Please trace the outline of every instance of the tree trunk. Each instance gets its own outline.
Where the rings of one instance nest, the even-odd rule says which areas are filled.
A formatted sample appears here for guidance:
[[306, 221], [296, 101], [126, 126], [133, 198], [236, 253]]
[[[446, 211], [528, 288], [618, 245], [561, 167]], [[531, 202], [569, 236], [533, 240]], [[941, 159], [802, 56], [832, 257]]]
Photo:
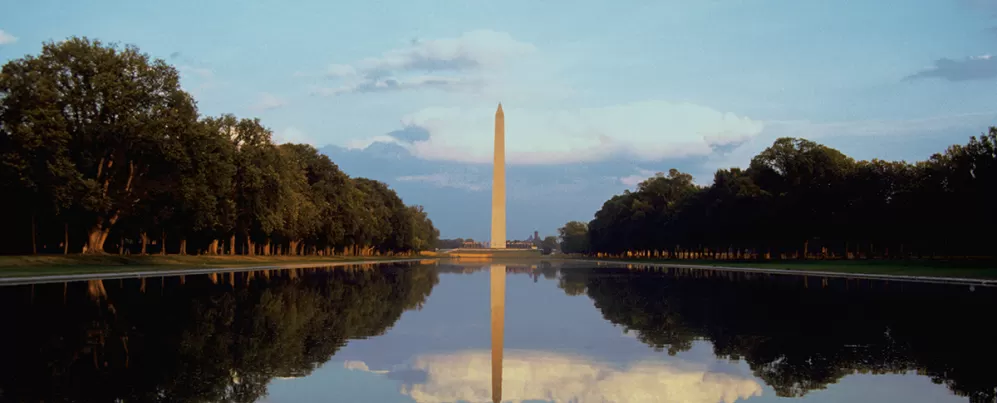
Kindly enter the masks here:
[[35, 255], [37, 254], [36, 227], [36, 215], [34, 211], [32, 211], [31, 216], [31, 220], [32, 254]]
[[230, 235], [229, 246], [229, 255], [233, 255], [233, 257], [236, 253], [236, 238], [235, 234]]
[[179, 254], [184, 256], [187, 255], [187, 243], [186, 239], [181, 239], [180, 243], [180, 247]]
[[85, 253], [90, 254], [104, 254], [104, 245], [109, 229], [104, 228], [98, 224], [93, 227], [88, 233], [86, 249]]
[[161, 249], [160, 254], [164, 256], [166, 255], [166, 239], [165, 230], [163, 230], [161, 237]]
[[802, 253], [803, 259], [807, 259], [808, 257], [808, 246], [809, 240], [805, 240], [803, 250], [803, 255]]
[[268, 236], [266, 244], [264, 248], [264, 255], [269, 256], [271, 256], [272, 255], [271, 250], [271, 240]]
[[246, 254], [248, 256], [254, 256], [255, 254], [254, 245], [251, 239], [247, 236], [246, 247], [247, 245]]
[[292, 256], [297, 256], [298, 254], [298, 245], [299, 241], [295, 240], [290, 240], [289, 243], [289, 254]]
[[210, 244], [208, 252], [209, 255], [217, 255], [219, 247], [218, 248], [219, 242], [219, 240], [215, 239], [213, 239]]
[[148, 237], [147, 233], [143, 231], [143, 232], [140, 233], [141, 247], [141, 255], [146, 255], [147, 251]]

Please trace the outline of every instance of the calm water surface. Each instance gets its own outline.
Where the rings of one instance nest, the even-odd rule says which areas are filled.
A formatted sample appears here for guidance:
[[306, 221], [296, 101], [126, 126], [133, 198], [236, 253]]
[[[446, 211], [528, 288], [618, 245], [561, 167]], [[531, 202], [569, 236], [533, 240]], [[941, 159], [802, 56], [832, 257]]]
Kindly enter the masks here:
[[765, 402], [795, 400], [818, 402], [993, 402], [997, 396], [997, 346], [993, 328], [997, 289], [911, 283], [736, 274], [712, 271], [640, 270], [606, 267], [561, 266], [557, 263], [493, 264], [488, 262], [429, 265], [406, 264], [230, 273], [0, 287], [5, 327], [0, 333], [0, 401], [159, 402], [491, 402]]

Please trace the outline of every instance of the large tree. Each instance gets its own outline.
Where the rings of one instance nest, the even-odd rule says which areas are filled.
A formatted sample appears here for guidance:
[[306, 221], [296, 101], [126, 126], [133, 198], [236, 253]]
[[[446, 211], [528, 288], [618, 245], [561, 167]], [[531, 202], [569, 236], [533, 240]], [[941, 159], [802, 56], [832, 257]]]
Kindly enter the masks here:
[[158, 185], [157, 181], [172, 174], [173, 166], [183, 155], [178, 133], [195, 129], [197, 114], [192, 98], [180, 89], [178, 71], [161, 60], [152, 60], [132, 46], [120, 47], [85, 38], [72, 38], [60, 43], [46, 43], [40, 55], [14, 60], [5, 65], [0, 83], [4, 135], [12, 148], [6, 154], [5, 165], [14, 169], [22, 179], [23, 193], [34, 198], [53, 197], [57, 205], [66, 206], [65, 198], [70, 195], [75, 212], [88, 227], [86, 252], [102, 254], [109, 231], [119, 220], [130, 215]]
[[[256, 253], [255, 244], [268, 238], [274, 231], [283, 225], [284, 214], [281, 210], [281, 198], [289, 194], [286, 188], [287, 184], [282, 182], [282, 166], [281, 153], [272, 141], [272, 132], [261, 124], [258, 119], [241, 119], [231, 129], [231, 139], [236, 150], [235, 161], [236, 172], [234, 184], [237, 213], [235, 224], [236, 231], [245, 242], [245, 254], [252, 255]], [[234, 241], [230, 247], [235, 247]]]
[[589, 253], [588, 226], [586, 223], [575, 221], [567, 222], [564, 227], [559, 228], [559, 232], [561, 241], [561, 250], [565, 253]]

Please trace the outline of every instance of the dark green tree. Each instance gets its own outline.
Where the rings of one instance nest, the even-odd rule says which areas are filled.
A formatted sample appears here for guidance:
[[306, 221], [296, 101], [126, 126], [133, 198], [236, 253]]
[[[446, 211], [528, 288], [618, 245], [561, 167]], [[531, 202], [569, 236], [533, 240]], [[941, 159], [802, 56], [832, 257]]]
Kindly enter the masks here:
[[582, 222], [574, 221], [566, 223], [564, 227], [559, 228], [559, 232], [561, 241], [560, 248], [565, 253], [586, 253], [589, 251], [588, 230], [588, 225]]
[[558, 240], [556, 236], [546, 236], [541, 242], [541, 249], [543, 254], [550, 254], [559, 249]]
[[718, 170], [710, 187], [696, 187], [689, 176], [672, 169], [667, 176], [659, 174], [641, 183], [635, 191], [627, 191], [606, 201], [589, 224], [590, 252], [618, 256], [739, 259], [818, 258], [913, 258], [924, 257], [993, 258], [994, 234], [962, 230], [969, 222], [985, 227], [997, 224], [997, 217], [989, 206], [996, 201], [997, 128], [991, 128], [986, 135], [971, 138], [966, 146], [951, 146], [947, 151], [917, 163], [874, 160], [856, 162], [836, 150], [804, 139], [782, 138], [756, 156], [746, 170], [735, 168]]
[[[86, 253], [102, 253], [110, 231], [118, 221], [133, 214], [137, 206], [154, 193], [161, 180], [173, 174], [173, 166], [183, 158], [180, 133], [195, 129], [197, 114], [192, 98], [180, 88], [177, 70], [160, 60], [152, 60], [132, 46], [121, 48], [85, 38], [72, 38], [63, 42], [44, 44], [41, 54], [11, 61], [4, 66], [0, 89], [3, 95], [1, 108], [5, 143], [12, 148], [3, 150], [7, 177], [18, 178], [20, 193], [29, 203], [32, 198], [52, 197], [52, 201], [38, 204], [64, 208], [69, 204], [80, 222], [87, 227]], [[50, 214], [55, 212], [54, 208], [44, 207]]]

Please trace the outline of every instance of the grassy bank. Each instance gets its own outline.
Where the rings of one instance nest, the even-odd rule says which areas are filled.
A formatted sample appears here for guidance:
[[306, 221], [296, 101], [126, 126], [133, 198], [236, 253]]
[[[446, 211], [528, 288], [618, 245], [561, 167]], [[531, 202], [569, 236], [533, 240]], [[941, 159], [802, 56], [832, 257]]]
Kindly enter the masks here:
[[569, 260], [596, 260], [633, 263], [647, 263], [673, 265], [734, 267], [822, 272], [851, 273], [888, 275], [923, 276], [986, 279], [997, 279], [997, 262], [989, 260], [814, 260], [760, 261], [642, 259], [615, 259], [607, 258], [601, 259], [585, 257], [563, 257]]
[[388, 260], [408, 258], [404, 256], [333, 257], [303, 256], [225, 256], [135, 255], [130, 256], [108, 255], [37, 255], [33, 256], [0, 256], [0, 277], [12, 277], [121, 272], [170, 270], [219, 267], [246, 267], [251, 266], [309, 264], [329, 262]]

